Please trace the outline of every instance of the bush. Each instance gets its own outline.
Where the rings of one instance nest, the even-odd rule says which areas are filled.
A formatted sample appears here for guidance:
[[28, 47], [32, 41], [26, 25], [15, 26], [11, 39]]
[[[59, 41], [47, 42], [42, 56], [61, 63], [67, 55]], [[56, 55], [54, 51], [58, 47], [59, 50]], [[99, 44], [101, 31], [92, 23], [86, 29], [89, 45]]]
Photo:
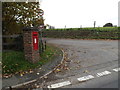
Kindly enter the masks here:
[[113, 24], [111, 23], [107, 23], [102, 27], [113, 27]]

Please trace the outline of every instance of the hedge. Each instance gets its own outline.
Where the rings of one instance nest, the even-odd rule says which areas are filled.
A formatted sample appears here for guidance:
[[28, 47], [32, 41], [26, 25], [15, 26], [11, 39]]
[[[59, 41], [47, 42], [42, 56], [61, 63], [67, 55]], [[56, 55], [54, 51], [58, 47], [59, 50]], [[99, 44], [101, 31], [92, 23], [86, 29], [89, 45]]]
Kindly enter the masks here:
[[[79, 30], [75, 29], [63, 29], [65, 30], [61, 29], [47, 30], [43, 30], [42, 34], [43, 32], [43, 37], [54, 38], [70, 38], [75, 39], [73, 38], [80, 39], [119, 39], [120, 30], [119, 29], [115, 27], [113, 31], [111, 28], [108, 28], [105, 30], [106, 29], [102, 30], [98, 30], [98, 27], [97, 29], [97, 30], [96, 30], [92, 28], [91, 30], [91, 28], [85, 29], [87, 28], [81, 29], [77, 29]], [[111, 30], [108, 30], [109, 29]]]

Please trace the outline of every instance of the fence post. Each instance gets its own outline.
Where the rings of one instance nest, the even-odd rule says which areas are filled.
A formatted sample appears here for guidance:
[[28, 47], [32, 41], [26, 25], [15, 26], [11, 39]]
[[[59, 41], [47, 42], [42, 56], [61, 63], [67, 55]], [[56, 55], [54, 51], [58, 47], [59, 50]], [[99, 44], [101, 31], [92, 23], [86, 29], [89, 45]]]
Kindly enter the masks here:
[[45, 41], [45, 51], [46, 49], [46, 39]]
[[39, 36], [38, 32], [38, 28], [34, 27], [26, 27], [24, 28], [23, 29], [23, 35], [24, 45], [24, 49], [25, 59], [32, 63], [36, 63], [37, 62], [40, 60], [39, 47], [39, 40], [38, 36], [39, 38], [38, 34]]

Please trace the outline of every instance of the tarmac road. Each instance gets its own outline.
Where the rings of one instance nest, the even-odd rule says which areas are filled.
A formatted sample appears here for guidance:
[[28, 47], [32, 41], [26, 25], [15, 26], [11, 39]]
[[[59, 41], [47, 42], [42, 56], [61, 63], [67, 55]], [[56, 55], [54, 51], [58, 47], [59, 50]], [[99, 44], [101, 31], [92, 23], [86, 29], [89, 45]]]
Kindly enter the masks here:
[[68, 39], [48, 39], [44, 38], [44, 40], [47, 40], [47, 43], [56, 45], [57, 46], [61, 48], [65, 51], [65, 61], [63, 65], [56, 70], [57, 71], [51, 74], [46, 78], [44, 83], [40, 84], [38, 80], [39, 89], [40, 88], [118, 88], [118, 72], [120, 69], [118, 66], [118, 41], [116, 40], [86, 40]]

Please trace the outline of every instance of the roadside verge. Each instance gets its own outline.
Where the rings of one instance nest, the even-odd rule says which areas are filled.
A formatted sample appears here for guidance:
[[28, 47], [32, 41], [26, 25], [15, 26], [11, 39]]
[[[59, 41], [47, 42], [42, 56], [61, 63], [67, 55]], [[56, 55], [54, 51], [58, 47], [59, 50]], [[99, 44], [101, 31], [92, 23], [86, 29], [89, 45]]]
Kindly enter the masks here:
[[7, 79], [3, 79], [2, 84], [3, 82], [3, 89], [11, 88], [15, 88], [28, 84], [32, 83], [36, 81], [37, 81], [37, 79], [43, 78], [51, 73], [58, 67], [61, 65], [64, 59], [64, 51], [56, 47], [55, 48], [59, 50], [59, 54], [54, 57], [53, 60], [52, 60], [41, 67], [34, 70], [34, 72], [27, 74], [22, 77], [18, 75], [16, 75], [12, 77]]

